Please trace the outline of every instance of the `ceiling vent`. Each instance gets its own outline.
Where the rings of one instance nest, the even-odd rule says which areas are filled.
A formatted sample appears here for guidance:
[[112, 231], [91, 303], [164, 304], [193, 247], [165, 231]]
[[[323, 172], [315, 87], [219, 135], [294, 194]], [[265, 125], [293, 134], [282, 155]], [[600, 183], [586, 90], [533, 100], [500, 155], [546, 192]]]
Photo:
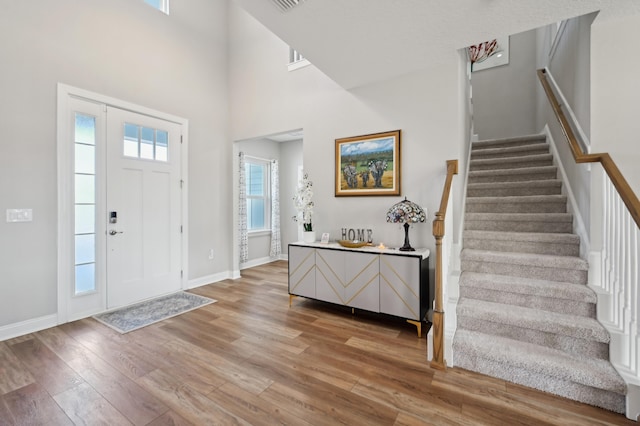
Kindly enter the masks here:
[[271, 0], [282, 12], [286, 12], [292, 9], [296, 6], [305, 1], [306, 0]]

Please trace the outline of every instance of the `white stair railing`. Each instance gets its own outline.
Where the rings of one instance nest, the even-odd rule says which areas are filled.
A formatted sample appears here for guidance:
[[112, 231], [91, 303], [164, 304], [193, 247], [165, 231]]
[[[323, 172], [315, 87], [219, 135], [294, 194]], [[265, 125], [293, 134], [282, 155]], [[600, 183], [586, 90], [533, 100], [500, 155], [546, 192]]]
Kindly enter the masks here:
[[638, 327], [639, 297], [639, 285], [640, 251], [639, 247], [640, 223], [640, 200], [628, 183], [611, 157], [608, 153], [584, 153], [569, 121], [548, 79], [548, 70], [542, 68], [538, 73], [538, 77], [549, 100], [576, 163], [598, 163], [601, 167], [592, 167], [592, 174], [603, 177], [592, 179], [591, 195], [592, 215], [589, 284], [598, 294], [597, 315], [598, 319], [608, 331], [611, 337], [609, 347], [610, 361], [627, 384], [628, 389], [626, 399], [626, 417], [637, 421], [640, 416], [640, 336]]
[[611, 336], [610, 347], [610, 361], [628, 384], [627, 407], [627, 418], [637, 419], [640, 414], [640, 332], [638, 325], [640, 306], [640, 230], [612, 182], [605, 173], [601, 173], [602, 199], [598, 200], [604, 207], [601, 226], [602, 232], [602, 250], [591, 255], [592, 275], [590, 286], [598, 293], [598, 319], [608, 330]]

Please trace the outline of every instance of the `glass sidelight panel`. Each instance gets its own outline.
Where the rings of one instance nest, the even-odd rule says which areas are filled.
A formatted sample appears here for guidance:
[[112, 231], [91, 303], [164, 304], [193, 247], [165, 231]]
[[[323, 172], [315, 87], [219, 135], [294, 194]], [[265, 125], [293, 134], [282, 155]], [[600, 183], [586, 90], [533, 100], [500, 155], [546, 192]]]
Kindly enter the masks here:
[[76, 173], [75, 178], [75, 200], [76, 204], [87, 204], [92, 205], [95, 201], [95, 175], [91, 175], [81, 174]]
[[95, 117], [78, 114], [76, 114], [75, 125], [75, 142], [81, 144], [95, 145]]
[[95, 234], [83, 234], [81, 235], [76, 235], [75, 238], [75, 259], [76, 265], [82, 264], [93, 263], [95, 262]]
[[86, 145], [79, 143], [75, 143], [75, 173], [95, 174], [95, 146], [91, 145]]
[[95, 256], [96, 248], [95, 241], [96, 217], [95, 213], [96, 195], [95, 175], [96, 171], [96, 121], [95, 117], [76, 113], [75, 117], [74, 152], [74, 219], [75, 237], [74, 242], [75, 264], [75, 279], [74, 294], [96, 291], [95, 268]]
[[95, 263], [91, 263], [87, 264], [76, 265], [75, 270], [75, 292], [76, 294], [88, 292], [92, 292], [96, 290], [95, 284], [96, 280], [95, 273]]

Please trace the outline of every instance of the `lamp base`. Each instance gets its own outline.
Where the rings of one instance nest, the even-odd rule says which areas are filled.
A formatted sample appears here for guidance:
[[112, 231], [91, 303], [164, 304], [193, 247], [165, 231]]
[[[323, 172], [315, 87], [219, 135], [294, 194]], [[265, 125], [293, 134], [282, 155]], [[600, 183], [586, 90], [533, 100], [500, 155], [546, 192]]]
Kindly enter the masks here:
[[404, 223], [405, 234], [404, 245], [398, 250], [403, 251], [415, 251], [415, 249], [410, 246], [408, 233], [409, 229], [409, 225], [408, 223]]

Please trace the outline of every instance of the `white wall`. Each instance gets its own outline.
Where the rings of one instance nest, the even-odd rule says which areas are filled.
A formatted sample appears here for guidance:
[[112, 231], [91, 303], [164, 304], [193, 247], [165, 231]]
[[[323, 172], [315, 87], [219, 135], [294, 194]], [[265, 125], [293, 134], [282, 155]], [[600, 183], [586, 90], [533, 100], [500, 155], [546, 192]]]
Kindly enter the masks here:
[[556, 48], [555, 53], [549, 62], [548, 66], [554, 78], [571, 107], [587, 138], [590, 134], [590, 50], [591, 44], [590, 39], [591, 25], [597, 14], [593, 13], [572, 19], [567, 21]]
[[637, 42], [640, 38], [640, 14], [604, 20], [599, 16], [593, 23], [591, 37], [591, 142], [593, 152], [609, 152], [636, 194], [640, 196], [640, 122], [639, 116], [640, 80], [637, 73], [640, 68], [640, 57], [637, 53]]
[[[403, 232], [399, 226], [386, 223], [386, 210], [405, 196], [429, 210], [428, 222], [414, 227], [410, 232], [412, 246], [434, 248], [430, 222], [439, 204], [446, 167], [445, 161], [459, 156], [462, 123], [459, 114], [459, 58], [455, 51], [442, 65], [424, 72], [412, 74], [394, 80], [345, 91], [311, 65], [292, 72], [287, 71], [288, 47], [253, 18], [232, 3], [230, 7], [230, 42], [231, 134], [234, 141], [296, 128], [304, 128], [304, 165], [314, 183], [314, 228], [318, 233], [329, 232], [333, 239], [339, 238], [341, 227], [372, 228], [374, 241], [397, 247], [403, 243]], [[402, 163], [401, 183], [403, 197], [334, 197], [335, 139], [396, 129], [402, 129], [401, 159]]]
[[303, 166], [303, 140], [298, 140], [280, 144], [280, 202], [281, 224], [281, 231], [282, 253], [288, 255], [287, 247], [289, 243], [299, 241], [298, 230], [299, 225], [291, 218], [297, 214], [293, 204], [293, 197], [297, 189], [298, 177], [298, 168]]
[[471, 76], [473, 91], [474, 132], [479, 135], [480, 140], [520, 136], [537, 133], [540, 129], [536, 128], [536, 88], [537, 80], [535, 71], [536, 31], [532, 30], [510, 36], [509, 64], [479, 71], [474, 71]]
[[[588, 150], [590, 127], [590, 38], [591, 24], [595, 18], [595, 14], [589, 14], [571, 19], [566, 22], [563, 29], [558, 33], [555, 51], [551, 57], [547, 50], [548, 67], [554, 79], [566, 100], [569, 107], [578, 122], [580, 128], [585, 136], [584, 149]], [[590, 227], [591, 215], [591, 168], [584, 164], [577, 164], [574, 159], [569, 146], [541, 85], [538, 83], [538, 95], [542, 100], [542, 118], [547, 125], [557, 147], [559, 156], [558, 160], [562, 163], [567, 179], [576, 202], [576, 211], [571, 212], [580, 216], [574, 222], [575, 227], [580, 219], [587, 231]], [[549, 27], [539, 31], [554, 32]], [[580, 133], [575, 129], [576, 134], [580, 139]], [[565, 107], [565, 112], [569, 116], [569, 111]]]
[[[56, 89], [58, 82], [81, 88], [186, 118], [190, 122], [189, 159], [189, 279], [230, 270], [230, 215], [231, 189], [229, 185], [231, 147], [228, 142], [227, 45], [227, 2], [222, 0], [196, 0], [172, 3], [169, 17], [138, 0], [62, 0], [56, 1], [34, 0], [3, 2], [0, 17], [0, 94], [0, 212], [3, 218], [6, 208], [33, 208], [34, 221], [29, 223], [9, 224], [0, 219], [0, 326], [57, 313], [57, 276]], [[207, 254], [214, 247], [216, 258], [209, 262]]]

